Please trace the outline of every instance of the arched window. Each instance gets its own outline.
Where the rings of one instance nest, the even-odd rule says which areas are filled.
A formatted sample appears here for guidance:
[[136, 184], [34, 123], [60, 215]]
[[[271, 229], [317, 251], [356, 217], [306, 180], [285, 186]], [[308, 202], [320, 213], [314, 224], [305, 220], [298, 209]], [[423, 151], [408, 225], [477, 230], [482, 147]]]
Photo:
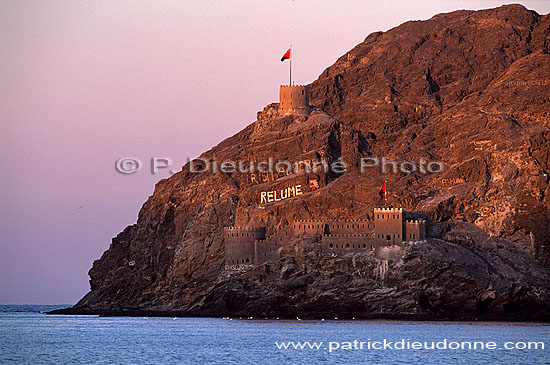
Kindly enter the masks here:
[[246, 258], [246, 263], [249, 263], [249, 258]]
[[349, 248], [351, 246], [348, 244], [346, 244], [346, 248]]
[[328, 247], [333, 248], [333, 244], [332, 243], [328, 245], [330, 246]]

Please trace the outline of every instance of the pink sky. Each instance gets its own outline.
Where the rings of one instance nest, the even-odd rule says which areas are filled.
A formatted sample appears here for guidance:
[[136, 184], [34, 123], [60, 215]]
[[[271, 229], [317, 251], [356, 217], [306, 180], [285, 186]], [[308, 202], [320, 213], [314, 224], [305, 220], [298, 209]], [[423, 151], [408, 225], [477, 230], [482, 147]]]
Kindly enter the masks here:
[[[87, 271], [110, 243], [111, 239], [127, 225], [135, 223], [139, 209], [152, 192], [156, 181], [169, 175], [166, 171], [152, 175], [144, 169], [133, 175], [121, 175], [114, 170], [115, 161], [122, 157], [136, 157], [146, 162], [152, 157], [171, 157], [174, 161], [173, 168], [179, 170], [187, 158], [196, 156], [254, 121], [256, 113], [269, 103], [277, 101], [279, 84], [288, 82], [288, 65], [279, 61], [289, 44], [293, 45], [293, 78], [296, 83], [311, 83], [328, 66], [372, 32], [392, 28], [408, 20], [423, 20], [439, 13], [462, 9], [478, 9], [500, 6], [504, 1], [335, 1], [331, 0], [239, 1], [35, 1], [5, 0], [0, 3], [0, 112], [3, 131], [1, 135], [0, 216], [0, 304], [73, 304], [89, 290]], [[521, 1], [525, 6], [542, 14], [550, 13], [550, 1]]]

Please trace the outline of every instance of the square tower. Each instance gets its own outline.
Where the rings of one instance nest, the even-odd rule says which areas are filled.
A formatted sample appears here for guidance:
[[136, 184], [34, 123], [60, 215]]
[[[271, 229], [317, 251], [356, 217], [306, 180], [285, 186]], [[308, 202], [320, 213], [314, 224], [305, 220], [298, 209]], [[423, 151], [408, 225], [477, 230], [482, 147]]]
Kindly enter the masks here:
[[309, 101], [309, 87], [306, 85], [280, 85], [280, 94], [279, 113], [282, 115], [288, 115], [305, 116], [309, 115], [310, 110]]
[[385, 246], [388, 245], [402, 245], [403, 239], [403, 220], [404, 210], [401, 208], [374, 208], [375, 237], [378, 243]]

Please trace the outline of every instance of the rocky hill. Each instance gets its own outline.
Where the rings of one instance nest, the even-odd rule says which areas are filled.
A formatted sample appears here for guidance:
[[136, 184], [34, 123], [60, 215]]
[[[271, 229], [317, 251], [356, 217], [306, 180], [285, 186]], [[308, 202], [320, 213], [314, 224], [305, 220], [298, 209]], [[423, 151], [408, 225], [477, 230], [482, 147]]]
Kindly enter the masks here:
[[[271, 157], [276, 161], [346, 161], [346, 173], [316, 173], [321, 187], [285, 201], [262, 203], [258, 200], [259, 191], [272, 190], [305, 177], [299, 174], [257, 183], [238, 173], [192, 173], [188, 164], [178, 173], [156, 184], [154, 193], [141, 208], [137, 222], [119, 234], [89, 272], [91, 291], [72, 308], [56, 313], [75, 313], [240, 316], [477, 319], [549, 320], [550, 308], [550, 15], [542, 16], [517, 4], [483, 11], [459, 11], [438, 15], [426, 21], [410, 21], [386, 32], [373, 33], [326, 70], [310, 86], [313, 110], [309, 117], [292, 118], [278, 115], [276, 103], [265, 107], [254, 123], [200, 156], [219, 161], [262, 161]], [[405, 247], [400, 256], [382, 260], [372, 252], [334, 257], [320, 255], [309, 238], [294, 239], [280, 262], [265, 264], [246, 272], [230, 275], [223, 271], [223, 226], [230, 225], [230, 201], [236, 205], [237, 225], [266, 225], [270, 231], [286, 226], [295, 219], [363, 217], [382, 203], [377, 192], [385, 179], [389, 184], [388, 204], [422, 215], [429, 220], [429, 240]], [[441, 161], [446, 165], [442, 173], [383, 173], [378, 169], [360, 172], [360, 160], [365, 157], [404, 161]]]

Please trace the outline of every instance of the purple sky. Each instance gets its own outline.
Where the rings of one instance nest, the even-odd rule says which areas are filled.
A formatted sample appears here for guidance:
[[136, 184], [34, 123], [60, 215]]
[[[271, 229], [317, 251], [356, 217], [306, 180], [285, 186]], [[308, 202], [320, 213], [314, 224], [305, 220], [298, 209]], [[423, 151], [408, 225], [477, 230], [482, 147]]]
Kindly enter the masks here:
[[[118, 232], [136, 221], [138, 210], [152, 192], [156, 181], [169, 175], [165, 170], [153, 176], [146, 162], [152, 157], [169, 157], [173, 159], [173, 168], [179, 170], [187, 158], [196, 156], [254, 121], [256, 113], [269, 103], [277, 101], [279, 84], [288, 82], [288, 64], [281, 64], [280, 58], [289, 45], [293, 45], [293, 77], [296, 83], [310, 83], [340, 56], [364, 39], [371, 32], [390, 29], [406, 21], [427, 19], [438, 13], [461, 9], [476, 9], [500, 6], [504, 1], [335, 1], [331, 0], [239, 1], [37, 1], [3, 0], [0, 4], [0, 107], [2, 128], [0, 150], [2, 157], [0, 164], [0, 304], [73, 304], [88, 291], [88, 270]], [[121, 157], [137, 157], [146, 165], [134, 175], [123, 175], [115, 171], [114, 162]], [[525, 6], [542, 14], [550, 13], [550, 1], [521, 1]]]

